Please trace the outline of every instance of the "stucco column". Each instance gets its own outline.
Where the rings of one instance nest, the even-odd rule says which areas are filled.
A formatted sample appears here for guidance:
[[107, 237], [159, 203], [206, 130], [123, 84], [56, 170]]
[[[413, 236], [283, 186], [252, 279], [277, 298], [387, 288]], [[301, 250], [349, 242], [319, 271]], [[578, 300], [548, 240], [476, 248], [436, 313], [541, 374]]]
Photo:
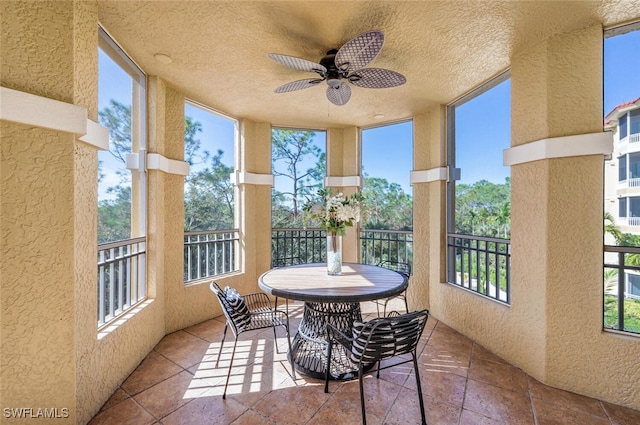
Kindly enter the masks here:
[[[333, 187], [334, 191], [341, 192], [348, 196], [355, 193], [360, 190], [360, 186], [354, 185], [345, 185], [346, 181], [339, 178], [343, 177], [352, 178], [357, 176], [361, 178], [360, 133], [360, 129], [356, 127], [350, 127], [346, 128], [330, 128], [327, 132], [327, 176], [329, 179], [329, 187]], [[360, 263], [360, 254], [359, 233], [361, 222], [355, 226], [347, 228], [346, 236], [342, 240], [342, 256], [343, 262], [349, 262]], [[331, 184], [334, 177], [338, 184]]]
[[[184, 176], [153, 169], [147, 171], [148, 187], [148, 286], [149, 296], [158, 304], [157, 308], [165, 311], [163, 333], [170, 333], [186, 326], [190, 322], [184, 317], [185, 305], [185, 297], [183, 267], [184, 245], [183, 241], [184, 225]], [[159, 154], [168, 159], [182, 161], [184, 157], [184, 96], [165, 84], [163, 80], [157, 77], [149, 77], [148, 82], [148, 152]]]
[[413, 122], [414, 138], [413, 143], [414, 161], [414, 169], [412, 173], [413, 198], [413, 273], [408, 291], [410, 309], [430, 308], [430, 287], [446, 280], [445, 267], [446, 240], [445, 235], [446, 215], [446, 174], [443, 170], [446, 166], [445, 137], [445, 125], [446, 119], [444, 106], [438, 106], [425, 113], [415, 116]]
[[[32, 408], [29, 412], [22, 411], [26, 419], [11, 419], [11, 423], [32, 423], [39, 414], [61, 424], [74, 424], [82, 415], [78, 415], [76, 370], [81, 354], [77, 349], [78, 334], [85, 329], [77, 319], [91, 316], [95, 339], [96, 321], [95, 278], [96, 242], [97, 148], [80, 143], [73, 132], [50, 129], [41, 126], [2, 121], [0, 127], [0, 403], [4, 421], [5, 409]], [[97, 37], [95, 4], [64, 2], [0, 2], [2, 37], [0, 85], [7, 88], [76, 106], [93, 120], [97, 120]], [[94, 298], [82, 305], [88, 298], [89, 288]]]
[[242, 262], [246, 280], [238, 286], [246, 292], [250, 290], [257, 290], [257, 279], [260, 274], [271, 268], [271, 192], [272, 188], [271, 167], [271, 124], [244, 120], [240, 124], [240, 142], [236, 161], [238, 172], [246, 179], [245, 183], [239, 184], [238, 191], [236, 216], [240, 219], [240, 231]]
[[[582, 155], [578, 154], [569, 157], [534, 160], [512, 166], [512, 312], [518, 315], [522, 330], [527, 336], [527, 346], [516, 363], [525, 367], [528, 372], [547, 384], [598, 397], [598, 385], [616, 387], [616, 371], [627, 373], [630, 369], [610, 357], [608, 361], [619, 365], [614, 368], [605, 363], [608, 349], [602, 337], [603, 243], [603, 155]], [[512, 145], [516, 146], [544, 139], [601, 132], [603, 120], [602, 105], [602, 30], [598, 25], [585, 29], [553, 37], [543, 44], [514, 56], [512, 66]]]

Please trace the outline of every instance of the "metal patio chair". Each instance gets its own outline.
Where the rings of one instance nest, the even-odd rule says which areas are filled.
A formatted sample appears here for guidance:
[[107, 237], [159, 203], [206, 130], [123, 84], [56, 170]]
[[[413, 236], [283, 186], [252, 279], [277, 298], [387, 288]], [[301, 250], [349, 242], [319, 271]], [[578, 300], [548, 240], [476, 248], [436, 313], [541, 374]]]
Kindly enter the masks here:
[[[291, 344], [288, 315], [282, 311], [272, 308], [271, 303], [266, 294], [258, 292], [240, 296], [234, 288], [221, 289], [216, 282], [211, 282], [210, 289], [216, 296], [222, 308], [226, 321], [215, 367], [217, 368], [221, 355], [227, 331], [230, 326], [235, 338], [223, 394], [223, 400], [225, 398], [239, 335], [245, 332], [273, 328], [275, 350], [279, 354], [277, 342], [276, 327], [281, 326], [285, 328], [289, 350], [291, 352]], [[291, 363], [293, 380], [296, 379], [293, 363]]]
[[[365, 402], [363, 390], [363, 380], [364, 370], [370, 368], [377, 363], [377, 379], [381, 370], [397, 366], [409, 362], [413, 362], [421, 413], [422, 424], [426, 425], [425, 412], [417, 359], [417, 346], [428, 318], [428, 310], [422, 310], [400, 315], [396, 314], [386, 318], [376, 318], [367, 322], [355, 322], [349, 333], [354, 336], [348, 336], [331, 324], [327, 324], [328, 340], [328, 353], [332, 353], [333, 344], [337, 342], [348, 350], [348, 360], [357, 367], [358, 373], [362, 418], [362, 424], [366, 425], [366, 419]], [[401, 360], [390, 365], [381, 367], [379, 362], [409, 353], [412, 359], [406, 360]], [[325, 393], [328, 393], [329, 381], [331, 370], [331, 355], [327, 355], [325, 382]]]
[[[376, 305], [378, 317], [386, 317], [387, 316], [386, 311], [387, 305], [389, 301], [395, 298], [399, 298], [403, 300], [405, 305], [405, 312], [410, 312], [408, 307], [406, 289], [402, 293], [393, 297], [373, 301]], [[408, 263], [395, 261], [385, 260], [377, 264], [377, 266], [393, 270], [405, 275], [408, 280], [411, 273], [411, 268]], [[381, 304], [383, 307], [383, 312], [382, 316], [380, 314], [380, 308]]]

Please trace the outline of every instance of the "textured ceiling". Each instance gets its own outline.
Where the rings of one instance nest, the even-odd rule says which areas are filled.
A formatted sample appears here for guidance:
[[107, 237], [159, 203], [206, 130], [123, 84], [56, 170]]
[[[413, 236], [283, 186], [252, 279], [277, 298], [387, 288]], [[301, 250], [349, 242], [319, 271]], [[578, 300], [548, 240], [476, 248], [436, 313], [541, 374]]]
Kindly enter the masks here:
[[[237, 118], [246, 118], [281, 126], [320, 128], [331, 126], [364, 126], [408, 118], [436, 104], [446, 104], [509, 67], [511, 53], [526, 46], [538, 44], [546, 37], [600, 23], [605, 27], [640, 18], [640, 0], [543, 2], [489, 1], [178, 1], [99, 1], [99, 20], [104, 27], [148, 75], [158, 75], [191, 99]], [[375, 29], [385, 32], [385, 43], [380, 55], [368, 66], [394, 70], [406, 76], [408, 82], [399, 88], [369, 89], [352, 86], [351, 100], [344, 106], [332, 105], [325, 96], [325, 83], [304, 90], [278, 94], [273, 92], [276, 87], [294, 80], [313, 78], [315, 74], [289, 69], [269, 59], [267, 53], [280, 53], [318, 62], [330, 48], [338, 48], [358, 34]], [[165, 65], [153, 58], [156, 53], [166, 54], [174, 60]], [[384, 115], [382, 121], [373, 117], [378, 114]]]

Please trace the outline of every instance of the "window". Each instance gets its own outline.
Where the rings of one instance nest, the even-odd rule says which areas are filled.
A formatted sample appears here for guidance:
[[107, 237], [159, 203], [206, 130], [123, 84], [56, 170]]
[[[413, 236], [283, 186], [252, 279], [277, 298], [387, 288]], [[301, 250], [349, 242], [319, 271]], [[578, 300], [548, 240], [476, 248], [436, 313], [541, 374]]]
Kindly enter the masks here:
[[628, 217], [627, 216], [627, 198], [626, 198], [623, 197], [618, 199], [619, 205], [619, 217], [624, 218]]
[[619, 117], [619, 136], [620, 140], [622, 140], [626, 138], [628, 134], [627, 131], [627, 115], [625, 114]]
[[237, 121], [224, 116], [194, 102], [188, 101], [185, 105], [185, 130], [184, 137], [185, 159], [190, 165], [190, 174], [185, 178], [184, 195], [184, 243], [184, 282], [186, 283], [238, 270], [238, 251], [239, 236], [234, 223], [235, 190], [230, 180], [230, 176], [234, 171], [234, 149], [237, 136]]
[[627, 275], [628, 279], [627, 295], [636, 298], [640, 298], [640, 275], [628, 273]]
[[510, 235], [510, 169], [503, 165], [503, 151], [510, 147], [510, 85], [509, 74], [505, 73], [447, 107], [449, 173], [447, 209], [448, 248], [447, 253], [447, 278], [448, 282], [501, 302], [509, 303]]
[[627, 160], [626, 155], [623, 155], [618, 157], [618, 179], [619, 181], [623, 181], [627, 180]]
[[630, 134], [632, 135], [636, 134], [640, 134], [640, 109], [635, 109], [635, 110], [629, 112], [630, 130]]
[[[640, 66], [640, 22], [605, 31], [604, 46], [604, 130], [614, 130], [613, 162], [618, 161], [618, 181], [615, 180], [615, 173], [605, 173], [604, 192], [611, 199], [618, 198], [618, 208], [611, 202], [605, 202], [604, 243], [603, 328], [640, 334], [640, 300], [638, 296], [640, 288], [640, 276], [635, 270], [640, 264], [640, 133], [640, 76], [637, 71]], [[605, 161], [605, 168], [610, 164]]]
[[109, 151], [99, 152], [98, 160], [98, 325], [102, 326], [121, 314], [146, 297], [146, 174], [144, 168], [138, 166], [142, 161], [126, 161], [129, 154], [144, 154], [146, 146], [145, 75], [113, 40], [99, 27], [98, 76], [99, 123], [109, 130]]
[[412, 267], [413, 251], [412, 241], [413, 217], [413, 205], [412, 188], [410, 184], [410, 173], [413, 163], [413, 121], [399, 123], [363, 129], [361, 133], [363, 187], [362, 191], [365, 198], [365, 207], [367, 214], [360, 233], [361, 253], [361, 262], [365, 264], [378, 264], [382, 261], [391, 261], [407, 263]]
[[272, 172], [274, 176], [274, 186], [272, 192], [272, 264], [277, 265], [288, 265], [292, 263], [324, 261], [325, 250], [324, 246], [326, 242], [324, 232], [318, 229], [318, 223], [305, 222], [302, 212], [302, 207], [316, 196], [317, 190], [323, 187], [323, 180], [326, 175], [326, 132], [309, 130], [274, 128], [272, 132]]

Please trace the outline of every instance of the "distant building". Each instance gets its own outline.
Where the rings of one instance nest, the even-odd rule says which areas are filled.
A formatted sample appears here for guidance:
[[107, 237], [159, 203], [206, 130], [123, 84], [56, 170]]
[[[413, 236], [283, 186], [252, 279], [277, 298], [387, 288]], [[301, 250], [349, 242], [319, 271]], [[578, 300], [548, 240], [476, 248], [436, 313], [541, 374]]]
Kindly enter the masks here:
[[[613, 217], [616, 225], [621, 232], [640, 235], [640, 98], [617, 106], [604, 117], [604, 129], [614, 131], [614, 145], [611, 159], [605, 162], [604, 176], [605, 180], [605, 211]], [[640, 298], [640, 273], [626, 272], [626, 295]], [[611, 235], [605, 235], [605, 244], [614, 245], [615, 241]]]

